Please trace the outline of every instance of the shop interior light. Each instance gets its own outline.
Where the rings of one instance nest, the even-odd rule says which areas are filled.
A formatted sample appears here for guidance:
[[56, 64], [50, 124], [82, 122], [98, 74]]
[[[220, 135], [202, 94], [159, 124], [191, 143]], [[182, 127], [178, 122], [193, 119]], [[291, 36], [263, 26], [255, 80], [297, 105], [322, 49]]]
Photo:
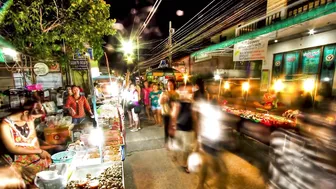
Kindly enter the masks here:
[[282, 81], [283, 80], [277, 79], [279, 80], [276, 80], [273, 86], [273, 89], [277, 92], [279, 92], [283, 90], [284, 89], [284, 85]]
[[314, 35], [316, 31], [314, 29], [310, 29], [309, 31], [309, 35]]
[[311, 92], [313, 91], [315, 87], [315, 83], [313, 79], [308, 79], [304, 80], [303, 84], [303, 88], [305, 92]]
[[221, 79], [220, 75], [216, 74], [214, 77], [215, 80], [220, 80]]
[[276, 39], [273, 41], [276, 43], [279, 41]]
[[229, 88], [230, 90], [230, 85], [228, 81], [225, 81], [224, 85], [224, 89], [228, 90]]
[[184, 79], [184, 83], [188, 83], [187, 82], [189, 78], [189, 77], [186, 73], [183, 77]]
[[242, 89], [245, 93], [246, 92], [249, 90], [250, 86], [249, 82], [244, 82], [242, 85]]
[[323, 81], [328, 82], [330, 81], [330, 78], [329, 77], [325, 77], [324, 79], [323, 77]]
[[11, 58], [16, 58], [18, 54], [18, 52], [12, 49], [8, 48], [3, 48], [2, 50], [4, 54], [13, 57]]

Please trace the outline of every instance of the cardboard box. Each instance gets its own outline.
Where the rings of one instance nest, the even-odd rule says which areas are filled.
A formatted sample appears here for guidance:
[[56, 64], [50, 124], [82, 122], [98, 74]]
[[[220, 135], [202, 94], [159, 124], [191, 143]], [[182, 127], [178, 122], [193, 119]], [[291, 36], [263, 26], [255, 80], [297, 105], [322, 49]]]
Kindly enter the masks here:
[[70, 142], [71, 138], [70, 131], [68, 127], [63, 127], [65, 128], [45, 128], [44, 130], [44, 134], [46, 142], [50, 144], [56, 145], [62, 144], [66, 144], [69, 140]]

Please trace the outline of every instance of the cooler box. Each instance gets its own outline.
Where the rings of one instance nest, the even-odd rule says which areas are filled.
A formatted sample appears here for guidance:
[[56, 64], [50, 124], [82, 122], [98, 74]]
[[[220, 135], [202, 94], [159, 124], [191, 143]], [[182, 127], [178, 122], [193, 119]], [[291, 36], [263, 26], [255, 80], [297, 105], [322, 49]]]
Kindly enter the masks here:
[[71, 140], [69, 128], [67, 127], [63, 127], [65, 128], [45, 128], [44, 130], [44, 134], [46, 142], [50, 144], [65, 144], [69, 141]]

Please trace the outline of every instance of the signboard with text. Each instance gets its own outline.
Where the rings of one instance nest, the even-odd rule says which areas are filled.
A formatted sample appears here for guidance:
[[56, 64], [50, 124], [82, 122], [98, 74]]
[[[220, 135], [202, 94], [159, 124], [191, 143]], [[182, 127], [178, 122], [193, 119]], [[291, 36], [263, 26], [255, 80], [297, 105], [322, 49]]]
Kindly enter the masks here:
[[265, 60], [265, 59], [267, 52], [268, 41], [264, 39], [252, 39], [250, 40], [246, 40], [238, 43], [234, 45], [234, 48], [233, 61], [242, 61], [261, 60]]
[[72, 70], [88, 70], [88, 61], [85, 59], [80, 59], [76, 60], [71, 60], [70, 62], [70, 66]]

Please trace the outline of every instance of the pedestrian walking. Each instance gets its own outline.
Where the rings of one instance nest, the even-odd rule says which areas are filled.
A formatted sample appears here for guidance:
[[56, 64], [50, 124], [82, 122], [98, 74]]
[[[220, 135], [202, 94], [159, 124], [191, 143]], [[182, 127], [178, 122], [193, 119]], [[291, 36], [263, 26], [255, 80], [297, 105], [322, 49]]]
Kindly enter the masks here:
[[145, 110], [148, 120], [152, 121], [155, 118], [152, 118], [151, 113], [151, 109], [150, 100], [149, 95], [150, 97], [150, 92], [153, 90], [149, 87], [149, 83], [148, 81], [144, 81], [144, 88], [142, 90], [144, 106], [145, 106]]
[[153, 85], [153, 90], [151, 91], [149, 96], [151, 108], [154, 116], [155, 124], [157, 125], [161, 125], [161, 107], [159, 101], [160, 96], [162, 92], [163, 91], [159, 90], [158, 86], [155, 82]]
[[174, 138], [177, 148], [174, 153], [173, 159], [175, 157], [184, 170], [189, 174], [189, 170], [187, 164], [187, 160], [189, 155], [193, 152], [196, 142], [195, 128], [193, 124], [192, 108], [193, 100], [192, 86], [189, 84], [179, 88], [179, 102], [176, 110], [173, 110], [173, 114], [171, 124], [176, 127]]
[[141, 110], [139, 102], [139, 94], [136, 88], [135, 84], [131, 83], [129, 88], [128, 97], [128, 110], [130, 121], [130, 128], [132, 132], [136, 132], [140, 130], [141, 129], [140, 125], [139, 112], [140, 114], [139, 109]]
[[173, 136], [169, 134], [169, 129], [172, 113], [171, 115], [171, 111], [173, 107], [176, 103], [179, 98], [179, 94], [176, 91], [176, 85], [175, 80], [171, 79], [167, 81], [167, 90], [163, 92], [160, 96], [159, 102], [162, 108], [161, 107], [161, 112], [163, 120], [164, 129], [165, 137], [165, 142], [166, 148], [168, 147], [168, 143], [169, 137], [173, 137]]

